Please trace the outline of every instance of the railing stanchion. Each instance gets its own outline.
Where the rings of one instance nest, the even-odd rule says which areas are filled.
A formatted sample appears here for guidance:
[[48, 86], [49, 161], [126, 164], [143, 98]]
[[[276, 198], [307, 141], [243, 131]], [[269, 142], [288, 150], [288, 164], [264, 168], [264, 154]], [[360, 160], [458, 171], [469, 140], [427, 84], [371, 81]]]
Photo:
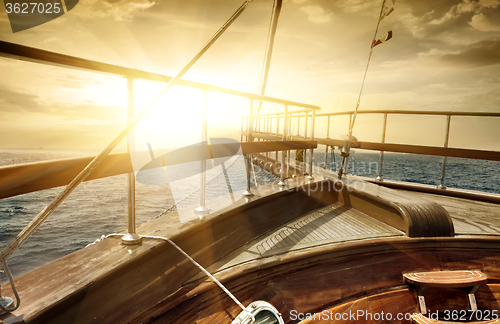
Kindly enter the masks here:
[[328, 150], [329, 146], [327, 145], [326, 144], [325, 154], [324, 163], [324, 167], [322, 167], [326, 170], [327, 165], [328, 161]]
[[[251, 165], [252, 157], [249, 153], [246, 157], [246, 175], [247, 179], [246, 184], [246, 191], [241, 194], [245, 197], [251, 197], [255, 195], [251, 192], [251, 173], [250, 171], [252, 166]], [[247, 128], [248, 134], [247, 141], [249, 142], [253, 141], [252, 140], [253, 116], [254, 104], [252, 99], [250, 99], [249, 115], [248, 119]]]
[[[133, 172], [127, 174], [127, 189], [128, 211], [128, 233], [121, 238], [122, 244], [130, 245], [141, 244], [142, 239], [136, 232], [135, 197], [135, 174]], [[128, 119], [127, 123], [129, 123], [133, 120], [135, 116], [134, 93], [134, 78], [127, 78], [127, 99], [128, 113], [127, 115]], [[135, 151], [135, 147], [134, 128], [127, 134], [127, 150], [129, 153]]]
[[[309, 174], [307, 177], [308, 180], [314, 180], [313, 173], [313, 149], [310, 149]], [[311, 140], [314, 140], [314, 136], [315, 120], [315, 110], [312, 110], [311, 123]]]
[[[262, 117], [260, 116], [258, 116], [258, 133], [261, 133], [261, 127]], [[261, 141], [261, 138], [259, 138], [258, 141]]]
[[[201, 162], [200, 187], [200, 205], [195, 210], [195, 214], [201, 217], [208, 215], [210, 213], [209, 208], [205, 206], [206, 182], [206, 160], [201, 158], [200, 164]], [[203, 146], [208, 144], [207, 115], [208, 97], [207, 90], [203, 90], [203, 97], [204, 103], [203, 102], [202, 124], [201, 141]]]
[[[286, 186], [285, 179], [285, 167], [286, 151], [282, 149], [281, 154], [281, 159], [280, 176], [280, 180], [278, 184], [278, 185], [282, 186]], [[283, 131], [282, 140], [286, 142], [287, 125], [288, 111], [288, 107], [289, 106], [285, 105], [284, 110], [283, 127]]]
[[304, 139], [307, 139], [307, 135], [308, 121], [308, 109], [305, 113], [305, 126], [304, 135]]
[[[438, 189], [447, 189], [444, 185], [445, 179], [445, 170], [446, 166], [447, 158], [445, 155], [442, 160], [442, 168], [441, 173], [440, 184], [438, 185]], [[448, 148], [449, 136], [451, 118], [451, 115], [447, 115], [447, 119], [445, 135], [444, 148]]]
[[240, 133], [240, 142], [244, 141], [243, 140], [243, 123], [244, 117], [241, 117]]
[[327, 130], [326, 140], [327, 139], [329, 139], [330, 121], [330, 117], [332, 116], [328, 115]]
[[[384, 180], [382, 178], [382, 171], [383, 163], [384, 151], [381, 151], [380, 154], [379, 164], [378, 173], [376, 180], [380, 181]], [[382, 138], [381, 142], [384, 143], [385, 143], [386, 134], [387, 122], [387, 113], [385, 113], [384, 116], [383, 129], [382, 134]]]
[[300, 115], [298, 115], [297, 118], [297, 131], [296, 135], [299, 136], [300, 136], [299, 129], [300, 131]]
[[[326, 145], [325, 153], [324, 164], [324, 169], [326, 170], [327, 165], [328, 161], [328, 145]], [[328, 115], [327, 122], [327, 130], [326, 139], [329, 139], [330, 123], [330, 115]]]
[[[280, 119], [279, 114], [276, 114], [276, 136], [279, 136], [279, 129]], [[277, 162], [279, 158], [278, 153], [278, 151], [275, 151], [275, 161]]]
[[[265, 117], [265, 131], [263, 131], [267, 134], [269, 134], [269, 124], [270, 116], [266, 116], [268, 117]], [[267, 164], [269, 156], [269, 152], [266, 152], [265, 155], [265, 160], [264, 169], [266, 169]], [[267, 139], [266, 141], [268, 141]]]
[[[287, 177], [290, 177], [290, 150], [288, 150], [287, 153]], [[290, 113], [288, 120], [288, 129], [290, 133], [292, 129], [292, 116]], [[292, 136], [291, 132], [290, 134], [290, 138]]]

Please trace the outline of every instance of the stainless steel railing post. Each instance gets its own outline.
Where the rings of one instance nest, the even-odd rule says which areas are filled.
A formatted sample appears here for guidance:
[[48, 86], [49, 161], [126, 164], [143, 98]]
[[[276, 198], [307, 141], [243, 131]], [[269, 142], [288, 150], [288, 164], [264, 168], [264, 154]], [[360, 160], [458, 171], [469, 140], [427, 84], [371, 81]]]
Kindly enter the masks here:
[[[262, 117], [260, 116], [258, 116], [258, 121], [257, 126], [258, 124], [258, 128], [257, 132], [260, 133], [261, 133], [261, 125]], [[259, 141], [261, 141], [260, 137], [258, 140]]]
[[[195, 210], [195, 214], [201, 217], [208, 215], [210, 213], [209, 209], [206, 205], [206, 160], [201, 158], [200, 165], [201, 172], [200, 175], [200, 205]], [[202, 127], [201, 138], [201, 142], [203, 146], [208, 144], [207, 116], [208, 100], [208, 94], [207, 90], [203, 90], [203, 105], [202, 122], [201, 129]]]
[[[287, 153], [287, 177], [290, 177], [290, 150], [288, 150]], [[291, 137], [291, 133], [292, 127], [292, 116], [290, 113], [288, 120], [288, 131], [290, 134], [290, 138]]]
[[[384, 151], [381, 151], [380, 154], [379, 164], [378, 173], [376, 180], [380, 181], [384, 180], [382, 178], [382, 169], [383, 163]], [[387, 118], [387, 113], [385, 113], [384, 116], [383, 129], [382, 134], [382, 138], [381, 142], [384, 143], [385, 143], [386, 134]]]
[[[276, 136], [279, 136], [279, 129], [280, 119], [279, 114], [276, 114]], [[275, 151], [275, 161], [277, 162], [279, 158], [278, 155], [278, 151]]]
[[305, 126], [304, 135], [304, 139], [307, 139], [307, 135], [308, 121], [308, 109], [305, 113]]
[[243, 140], [243, 123], [244, 117], [241, 117], [240, 133], [240, 142], [244, 141]]
[[328, 161], [328, 150], [329, 146], [327, 145], [326, 144], [325, 154], [324, 163], [324, 167], [322, 167], [326, 170], [327, 165]]
[[[133, 172], [127, 174], [127, 189], [128, 211], [128, 233], [120, 238], [123, 245], [133, 245], [141, 243], [142, 239], [136, 232], [136, 224], [135, 201], [135, 174]], [[127, 123], [129, 123], [135, 118], [134, 89], [134, 78], [127, 78], [127, 101], [128, 111], [127, 116], [128, 120]], [[134, 128], [127, 134], [127, 152], [133, 152], [135, 148]]]
[[[314, 180], [313, 173], [313, 149], [310, 149], [309, 174], [307, 177], [308, 180]], [[315, 110], [312, 110], [311, 123], [311, 140], [314, 140], [314, 136], [315, 120]]]
[[[442, 167], [440, 180], [440, 184], [438, 185], [438, 189], [447, 189], [444, 185], [445, 179], [445, 170], [446, 166], [447, 158], [445, 155], [442, 160]], [[448, 148], [449, 136], [451, 118], [451, 115], [447, 115], [446, 129], [445, 134], [444, 148]]]
[[[281, 159], [280, 176], [280, 180], [277, 184], [281, 186], [286, 186], [285, 179], [285, 167], [286, 151], [282, 149], [281, 154]], [[282, 140], [286, 142], [287, 127], [288, 111], [288, 107], [289, 106], [285, 105], [284, 110], [284, 115], [283, 122], [284, 120], [283, 131]]]
[[[241, 194], [245, 197], [251, 197], [255, 195], [251, 192], [251, 171], [250, 173], [251, 168], [252, 158], [251, 154], [246, 155], [246, 175], [247, 179], [246, 184], [246, 191]], [[247, 124], [247, 128], [248, 134], [247, 141], [250, 142], [252, 141], [253, 118], [253, 116], [254, 104], [252, 99], [250, 99], [249, 115]]]
[[[325, 145], [326, 147], [325, 151], [324, 166], [323, 168], [326, 170], [327, 165], [328, 161], [328, 150], [329, 146], [327, 145]], [[328, 115], [327, 124], [327, 130], [326, 139], [329, 139], [330, 123], [330, 115]]]
[[330, 121], [330, 116], [331, 118], [330, 114], [328, 117], [327, 128], [327, 132], [326, 139], [329, 139]]

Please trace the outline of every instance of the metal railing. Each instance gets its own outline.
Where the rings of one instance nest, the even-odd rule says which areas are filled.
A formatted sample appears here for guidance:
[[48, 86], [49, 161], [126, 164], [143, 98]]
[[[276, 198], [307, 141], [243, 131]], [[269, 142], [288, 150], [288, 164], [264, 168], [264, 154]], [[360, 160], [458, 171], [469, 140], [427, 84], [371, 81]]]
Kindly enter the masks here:
[[[442, 156], [440, 181], [437, 189], [446, 189], [445, 184], [445, 178], [447, 157], [467, 158], [500, 161], [500, 152], [494, 151], [471, 149], [449, 148], [450, 127], [453, 116], [477, 117], [500, 117], [500, 113], [490, 112], [464, 112], [442, 111], [418, 111], [410, 110], [406, 111], [394, 110], [368, 110], [366, 111], [357, 111], [358, 114], [383, 114], [382, 135], [380, 143], [366, 142], [361, 141], [353, 144], [352, 148], [357, 148], [371, 150], [376, 150], [380, 151], [377, 180], [383, 181], [382, 172], [384, 157], [384, 152], [388, 151], [393, 152], [412, 153], [426, 155], [435, 155]], [[444, 138], [442, 147], [386, 143], [387, 123], [387, 119], [389, 115], [417, 115], [446, 116]], [[342, 147], [345, 141], [339, 139], [331, 139], [330, 134], [332, 122], [330, 118], [340, 116], [349, 116], [349, 124], [351, 123], [354, 112], [352, 111], [325, 113], [320, 113], [316, 114], [314, 110], [307, 109], [300, 111], [289, 112], [290, 118], [296, 118], [298, 127], [295, 135], [290, 138], [299, 138], [300, 122], [303, 117], [305, 121], [304, 130], [305, 133], [304, 138], [308, 138], [307, 133], [309, 114], [313, 115], [310, 124], [311, 124], [310, 139], [317, 141], [318, 145], [325, 145], [324, 169], [328, 162], [328, 149], [335, 146]], [[326, 138], [319, 138], [314, 136], [315, 118], [327, 118]], [[286, 114], [283, 112], [276, 113], [262, 114], [256, 117], [261, 118], [279, 121]], [[266, 128], [266, 131], [253, 134], [254, 137], [273, 138], [265, 135], [280, 136], [278, 129], [273, 133]], [[310, 175], [312, 175], [312, 163], [310, 163]]]
[[[321, 107], [309, 105], [294, 105], [299, 109], [291, 110], [289, 105], [283, 103], [283, 112], [264, 113], [253, 116], [253, 106], [250, 107], [249, 115], [241, 118], [241, 137], [243, 142], [243, 136], [245, 136], [246, 141], [250, 142], [255, 139], [267, 141], [274, 140], [278, 140], [285, 141], [293, 139], [297, 140], [301, 139], [315, 142], [314, 133], [316, 112]], [[290, 165], [290, 150], [282, 150], [279, 173], [280, 178], [279, 185], [286, 186], [286, 177], [289, 173]], [[314, 180], [313, 173], [313, 156], [314, 148], [309, 148], [309, 169], [307, 176], [307, 180]], [[299, 135], [300, 123], [300, 118], [305, 116], [304, 133], [303, 137]], [[297, 135], [292, 135], [292, 120], [297, 117]], [[278, 150], [275, 153], [275, 161], [279, 162]], [[308, 134], [309, 115], [311, 116], [310, 120], [311, 126]], [[265, 164], [270, 157], [266, 152]], [[307, 153], [304, 157], [307, 165]], [[281, 120], [283, 120], [283, 126], [280, 128]]]
[[[445, 132], [444, 137], [444, 143], [442, 148], [448, 149], [450, 131], [451, 117], [454, 116], [483, 117], [500, 117], [500, 113], [486, 112], [463, 112], [441, 111], [417, 111], [411, 110], [407, 111], [391, 110], [374, 110], [370, 111], [358, 111], [358, 114], [383, 114], [383, 120], [381, 144], [386, 143], [387, 119], [388, 115], [419, 115], [442, 116], [446, 116]], [[449, 156], [453, 156], [453, 154], [447, 154], [443, 151], [441, 172], [439, 189], [446, 189], [444, 184], [447, 158]], [[328, 117], [328, 126], [330, 123], [330, 118], [333, 116], [343, 116], [348, 115], [351, 119], [354, 112], [337, 112], [333, 113], [328, 113], [318, 114], [318, 117]], [[380, 154], [378, 174], [376, 179], [380, 181], [382, 180], [382, 170], [384, 154], [384, 150], [380, 149]], [[477, 158], [481, 158], [480, 154], [478, 154]], [[329, 134], [329, 126], [328, 127], [327, 134]], [[424, 152], [416, 154], [426, 154]], [[475, 150], [468, 150], [473, 152]], [[492, 150], [491, 153], [495, 153]]]
[[[180, 85], [202, 90], [206, 99], [208, 91], [222, 93], [248, 99], [252, 112], [255, 101], [312, 109], [321, 109], [313, 105], [236, 90], [180, 79], [182, 72], [175, 78], [168, 76], [85, 59], [6, 42], [0, 40], [0, 56], [24, 61], [35, 62], [47, 65], [53, 65], [113, 75], [127, 78], [128, 109], [129, 123], [137, 118], [134, 113], [134, 81], [139, 79], [172, 83], [173, 81]], [[137, 234], [135, 228], [135, 180], [126, 154], [118, 155], [111, 159], [107, 152], [103, 152], [98, 158], [105, 163], [118, 163], [122, 164], [117, 172], [112, 173], [106, 172], [93, 178], [97, 178], [119, 174], [128, 173], [127, 185], [128, 189], [128, 235], [122, 240], [126, 244], [136, 244], [140, 242], [140, 238]], [[27, 170], [34, 170], [30, 172], [42, 173], [41, 178], [35, 180], [49, 179], [50, 175], [49, 166], [59, 163], [65, 167], [74, 170], [75, 176], [82, 170], [77, 166], [73, 167], [76, 161], [83, 166], [93, 163], [97, 158], [91, 159], [75, 159], [66, 161], [42, 162], [35, 165], [17, 165], [13, 167], [0, 168], [0, 178], [2, 174], [11, 181], [16, 181], [10, 176], [13, 169], [20, 170], [20, 174]], [[11, 186], [4, 192], [4, 197], [70, 184], [70, 179], [64, 178], [47, 185], [38, 183], [30, 188], [27, 183], [17, 190], [12, 190]], [[241, 147], [244, 154], [246, 153], [251, 158], [252, 152], [268, 152], [266, 147], [262, 145], [246, 145], [252, 143], [242, 143]], [[1, 255], [2, 260], [6, 260], [34, 231], [30, 230], [28, 234], [23, 236], [16, 245]], [[55, 204], [51, 204], [49, 213], [56, 208], [72, 190], [68, 190]], [[96, 166], [84, 176], [79, 176], [79, 182], [83, 181], [90, 175], [94, 174], [100, 168]], [[298, 143], [289, 142], [292, 147], [311, 147], [311, 142]], [[288, 146], [269, 142], [269, 146], [275, 149], [286, 150]], [[250, 194], [250, 182], [248, 178], [247, 183], [247, 190]], [[191, 61], [183, 72], [187, 71], [187, 67], [193, 65]], [[193, 60], [200, 57], [202, 50]], [[43, 220], [36, 223], [38, 227]], [[203, 201], [200, 201], [200, 206], [203, 206]], [[212, 45], [210, 41], [206, 46]], [[206, 125], [204, 125], [204, 130], [206, 133]], [[201, 199], [205, 196], [202, 192]], [[129, 126], [127, 131], [133, 128]], [[42, 175], [47, 172], [46, 177]], [[201, 188], [203, 193], [205, 188]]]

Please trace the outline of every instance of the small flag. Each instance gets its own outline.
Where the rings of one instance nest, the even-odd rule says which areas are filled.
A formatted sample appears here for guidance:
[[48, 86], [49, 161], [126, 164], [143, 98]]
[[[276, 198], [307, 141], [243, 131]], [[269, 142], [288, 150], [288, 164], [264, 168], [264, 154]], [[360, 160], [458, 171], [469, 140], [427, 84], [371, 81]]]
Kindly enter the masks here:
[[380, 21], [384, 18], [391, 14], [394, 9], [395, 4], [395, 0], [389, 0], [390, 3], [387, 5], [386, 6], [384, 1], [384, 7], [381, 13], [379, 20]]
[[392, 37], [392, 30], [390, 30], [380, 38], [377, 40], [373, 40], [371, 48], [372, 48], [378, 45], [391, 39]]

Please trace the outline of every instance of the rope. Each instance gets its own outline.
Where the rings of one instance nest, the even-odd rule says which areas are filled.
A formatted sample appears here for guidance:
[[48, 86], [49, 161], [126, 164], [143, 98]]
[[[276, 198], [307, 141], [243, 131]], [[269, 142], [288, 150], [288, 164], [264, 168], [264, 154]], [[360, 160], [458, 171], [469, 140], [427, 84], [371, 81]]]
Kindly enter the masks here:
[[[166, 237], [158, 236], [141, 235], [141, 237], [146, 238], [156, 239], [163, 240], [169, 243], [181, 253], [190, 261], [203, 272], [215, 283], [244, 311], [246, 311], [246, 309], [243, 305], [226, 287], [209, 272], [202, 266], [191, 257], [177, 245], [172, 241]], [[113, 236], [123, 236], [127, 234], [115, 234], [117, 233], [106, 236], [106, 238]]]

